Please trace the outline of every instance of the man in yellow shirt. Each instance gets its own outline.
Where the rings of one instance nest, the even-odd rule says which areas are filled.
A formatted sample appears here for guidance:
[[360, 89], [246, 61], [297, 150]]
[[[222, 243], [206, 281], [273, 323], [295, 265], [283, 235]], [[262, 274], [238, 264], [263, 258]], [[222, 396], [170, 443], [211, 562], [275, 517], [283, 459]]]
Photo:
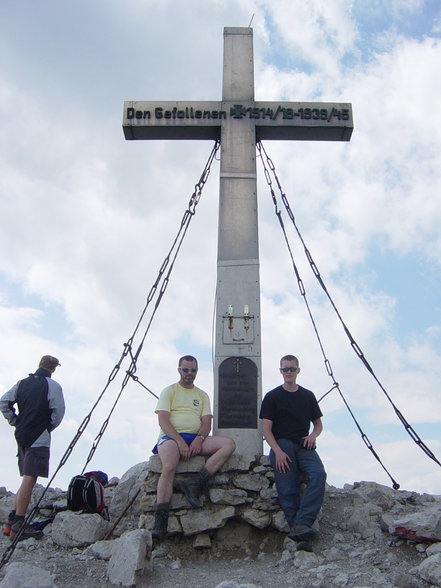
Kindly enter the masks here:
[[210, 436], [212, 416], [208, 394], [193, 384], [198, 370], [197, 360], [193, 356], [187, 355], [180, 358], [178, 364], [179, 382], [165, 388], [161, 393], [155, 411], [158, 415], [160, 434], [152, 453], [158, 453], [162, 464], [162, 470], [157, 487], [157, 500], [152, 537], [160, 539], [164, 537], [167, 530], [170, 502], [172, 497], [174, 476], [180, 460], [188, 461], [191, 457], [200, 455], [208, 458], [202, 470], [196, 475], [194, 480], [181, 482], [180, 487], [192, 507], [199, 507], [199, 495], [211, 476], [219, 470], [235, 450], [235, 442], [230, 438], [222, 436]]

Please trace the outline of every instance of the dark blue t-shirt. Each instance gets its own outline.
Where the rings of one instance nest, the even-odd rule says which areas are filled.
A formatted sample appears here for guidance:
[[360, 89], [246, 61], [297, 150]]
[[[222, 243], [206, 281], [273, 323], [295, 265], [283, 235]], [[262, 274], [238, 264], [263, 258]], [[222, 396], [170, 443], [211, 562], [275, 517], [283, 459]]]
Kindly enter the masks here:
[[309, 433], [310, 423], [323, 416], [313, 392], [300, 386], [296, 392], [288, 392], [281, 385], [266, 394], [263, 400], [259, 416], [272, 421], [272, 433], [276, 439], [282, 438], [291, 440], [300, 443]]

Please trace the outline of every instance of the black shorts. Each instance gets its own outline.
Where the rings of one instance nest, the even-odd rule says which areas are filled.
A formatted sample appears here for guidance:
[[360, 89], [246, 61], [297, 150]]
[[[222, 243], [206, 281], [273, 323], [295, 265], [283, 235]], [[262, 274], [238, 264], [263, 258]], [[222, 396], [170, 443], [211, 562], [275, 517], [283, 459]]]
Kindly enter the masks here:
[[50, 452], [49, 447], [37, 447], [25, 448], [19, 445], [18, 448], [18, 463], [19, 471], [21, 476], [42, 477], [47, 478], [49, 473], [49, 462]]

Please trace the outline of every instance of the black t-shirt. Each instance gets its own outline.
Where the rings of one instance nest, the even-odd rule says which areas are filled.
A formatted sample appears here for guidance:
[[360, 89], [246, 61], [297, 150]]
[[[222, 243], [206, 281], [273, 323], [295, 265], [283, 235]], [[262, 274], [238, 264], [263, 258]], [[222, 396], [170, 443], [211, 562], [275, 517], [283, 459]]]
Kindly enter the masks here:
[[281, 385], [266, 394], [263, 400], [259, 416], [272, 421], [272, 433], [276, 439], [282, 438], [289, 439], [296, 442], [301, 442], [302, 438], [309, 434], [310, 423], [323, 416], [314, 394], [311, 391], [299, 386], [297, 391], [293, 392], [288, 392]]

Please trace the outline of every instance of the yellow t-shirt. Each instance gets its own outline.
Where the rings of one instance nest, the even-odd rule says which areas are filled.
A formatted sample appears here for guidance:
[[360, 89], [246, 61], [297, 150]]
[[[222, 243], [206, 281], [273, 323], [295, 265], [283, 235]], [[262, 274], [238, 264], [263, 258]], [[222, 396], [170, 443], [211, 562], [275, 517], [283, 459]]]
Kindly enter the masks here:
[[[155, 413], [159, 411], [165, 411], [170, 412], [170, 422], [178, 433], [197, 433], [200, 427], [202, 416], [212, 415], [210, 407], [210, 401], [206, 392], [195, 386], [190, 389], [182, 387], [178, 382], [165, 388], [161, 393], [156, 406]], [[165, 434], [161, 429], [159, 439]]]

